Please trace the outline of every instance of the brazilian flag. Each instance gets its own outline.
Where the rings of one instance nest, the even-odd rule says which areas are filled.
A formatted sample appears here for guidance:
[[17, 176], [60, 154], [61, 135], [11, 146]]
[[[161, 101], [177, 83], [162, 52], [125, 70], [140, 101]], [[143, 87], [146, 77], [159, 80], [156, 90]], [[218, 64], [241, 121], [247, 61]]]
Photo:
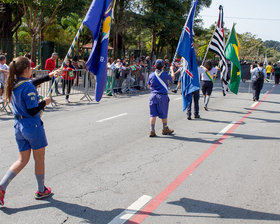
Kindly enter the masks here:
[[232, 62], [231, 75], [229, 87], [232, 92], [236, 94], [238, 94], [238, 91], [241, 78], [241, 66], [239, 60], [239, 52], [240, 46], [239, 41], [237, 35], [235, 31], [235, 24], [234, 24], [229, 38], [225, 49], [225, 56], [228, 60]]

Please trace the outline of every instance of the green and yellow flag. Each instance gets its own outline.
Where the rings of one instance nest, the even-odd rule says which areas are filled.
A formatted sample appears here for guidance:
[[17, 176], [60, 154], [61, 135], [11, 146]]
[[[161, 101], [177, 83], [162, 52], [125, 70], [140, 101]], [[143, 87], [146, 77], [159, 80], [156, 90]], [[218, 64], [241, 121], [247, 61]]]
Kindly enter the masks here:
[[225, 49], [225, 56], [228, 60], [232, 62], [231, 75], [229, 87], [232, 92], [236, 94], [238, 93], [239, 86], [241, 78], [241, 66], [239, 60], [239, 52], [240, 46], [239, 41], [237, 35], [235, 31], [235, 24], [234, 24], [229, 38]]

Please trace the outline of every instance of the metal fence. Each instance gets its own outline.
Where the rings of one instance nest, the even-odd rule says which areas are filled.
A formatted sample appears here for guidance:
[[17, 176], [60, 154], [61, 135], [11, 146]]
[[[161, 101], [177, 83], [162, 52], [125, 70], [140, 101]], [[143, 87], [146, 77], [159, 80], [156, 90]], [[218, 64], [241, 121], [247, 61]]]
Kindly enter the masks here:
[[[135, 93], [141, 90], [146, 90], [147, 88], [149, 73], [153, 71], [145, 67], [141, 69], [135, 69], [129, 68], [125, 70], [121, 71], [119, 75], [117, 74], [117, 70], [107, 69], [107, 83], [105, 93], [109, 96], [113, 96], [120, 93], [127, 93], [125, 94]], [[70, 82], [71, 87], [70, 95], [80, 94], [84, 94], [82, 99], [86, 98], [92, 102], [91, 95], [94, 95], [96, 82], [95, 76], [91, 73], [84, 69], [73, 70], [74, 76], [74, 80]], [[60, 77], [53, 91], [52, 97], [54, 98], [59, 95], [63, 95], [67, 94], [66, 91], [70, 81], [69, 80], [65, 80], [61, 77]], [[41, 98], [46, 97], [52, 85], [53, 81], [52, 80], [42, 84], [38, 86], [37, 90]], [[39, 70], [35, 72], [34, 77], [38, 77], [43, 76], [48, 74], [50, 72], [47, 70]], [[69, 70], [65, 70], [66, 73]]]
[[126, 93], [126, 94], [138, 92], [138, 91], [147, 89], [149, 73], [149, 71], [146, 67], [141, 69], [135, 69], [129, 68], [125, 70], [120, 71], [120, 72], [116, 69], [108, 69], [107, 75], [107, 79], [106, 94], [110, 96], [122, 93]]
[[[66, 95], [68, 86], [71, 86], [69, 93], [69, 95], [80, 94], [84, 94], [83, 98], [82, 99], [86, 98], [90, 101], [92, 101], [90, 95], [93, 95], [95, 90], [95, 85], [96, 81], [94, 76], [91, 73], [84, 69], [73, 70], [74, 79], [72, 80], [68, 80], [65, 78], [60, 77], [53, 90], [52, 98], [53, 97], [60, 95]], [[47, 96], [49, 92], [53, 82], [53, 80], [44, 83], [39, 86], [38, 85], [37, 91], [41, 98], [43, 98]], [[48, 74], [50, 72], [46, 70], [39, 70], [35, 72], [34, 76], [37, 77], [43, 76]], [[66, 72], [70, 72], [67, 70], [63, 71]]]

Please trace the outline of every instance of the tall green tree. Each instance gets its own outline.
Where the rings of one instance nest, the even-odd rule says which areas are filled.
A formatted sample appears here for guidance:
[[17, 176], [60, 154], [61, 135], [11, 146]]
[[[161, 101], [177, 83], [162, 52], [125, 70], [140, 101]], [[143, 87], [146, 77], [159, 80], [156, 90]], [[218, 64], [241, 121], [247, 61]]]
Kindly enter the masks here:
[[4, 1], [0, 1], [0, 53], [8, 53], [8, 61], [12, 60], [13, 54], [13, 36], [21, 25], [22, 23], [23, 12], [22, 11], [18, 9], [17, 5], [14, 3], [8, 3]]
[[[161, 40], [163, 44], [168, 40], [173, 37], [174, 41], [179, 39], [182, 27], [187, 16], [188, 12], [190, 9], [192, 0], [182, 1], [184, 0], [143, 0], [144, 15], [144, 19], [146, 27], [150, 29], [152, 33], [152, 41], [151, 54], [154, 54], [156, 50], [156, 44], [157, 36], [160, 35], [159, 39], [163, 39]], [[196, 13], [197, 15], [202, 7], [210, 7], [212, 0], [200, 0]], [[166, 32], [167, 29], [171, 32]]]
[[35, 57], [36, 41], [40, 34], [41, 35], [46, 27], [56, 18], [57, 14], [69, 13], [70, 12], [78, 11], [84, 8], [86, 4], [89, 4], [89, 0], [42, 0], [38, 1], [28, 0], [2, 0], [4, 3], [12, 5], [16, 4], [17, 8], [19, 9], [24, 16], [28, 29], [29, 34], [32, 38], [31, 51], [32, 57], [33, 61]]

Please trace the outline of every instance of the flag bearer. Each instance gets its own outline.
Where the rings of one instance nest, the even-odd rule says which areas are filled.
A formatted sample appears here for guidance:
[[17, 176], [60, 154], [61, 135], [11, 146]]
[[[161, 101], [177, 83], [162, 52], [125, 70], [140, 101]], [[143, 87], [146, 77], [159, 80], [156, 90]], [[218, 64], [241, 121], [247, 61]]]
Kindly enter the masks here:
[[[35, 199], [40, 199], [48, 196], [52, 193], [50, 187], [45, 187], [44, 182], [45, 167], [44, 163], [45, 153], [45, 147], [48, 145], [43, 124], [40, 117], [41, 112], [44, 108], [44, 107], [50, 103], [50, 98], [44, 98], [44, 100], [39, 103], [39, 97], [35, 86], [50, 80], [56, 74], [61, 72], [59, 71], [53, 72], [48, 75], [36, 79], [32, 81], [29, 79], [32, 71], [29, 58], [23, 57], [17, 57], [9, 64], [9, 73], [7, 79], [5, 90], [5, 98], [11, 102], [13, 109], [13, 113], [15, 117], [15, 121], [14, 125], [15, 129], [15, 138], [18, 145], [19, 153], [18, 161], [14, 162], [0, 182], [0, 205], [4, 205], [4, 198], [6, 189], [8, 185], [12, 180], [28, 163], [31, 153], [31, 148], [33, 151], [33, 155], [35, 162], [35, 174], [38, 186], [38, 190], [35, 194]], [[25, 185], [20, 187], [24, 189]]]
[[164, 71], [164, 61], [160, 59], [159, 59], [155, 61], [155, 65], [156, 69], [154, 73], [150, 74], [148, 82], [148, 87], [150, 88], [151, 92], [149, 104], [150, 110], [150, 122], [151, 128], [150, 132], [149, 137], [154, 137], [156, 136], [155, 129], [156, 117], [158, 117], [163, 120], [162, 121], [163, 126], [162, 133], [164, 135], [169, 135], [173, 133], [174, 131], [173, 129], [169, 129], [167, 125], [168, 109], [169, 105], [168, 88], [168, 81], [173, 81], [175, 77], [174, 73], [171, 77], [168, 73]]
[[212, 91], [213, 88], [214, 78], [216, 78], [217, 70], [218, 72], [219, 68], [213, 66], [210, 60], [208, 60], [200, 67], [205, 71], [201, 72], [200, 71], [201, 77], [201, 89], [204, 96], [204, 108], [207, 112], [208, 110], [208, 105]]

